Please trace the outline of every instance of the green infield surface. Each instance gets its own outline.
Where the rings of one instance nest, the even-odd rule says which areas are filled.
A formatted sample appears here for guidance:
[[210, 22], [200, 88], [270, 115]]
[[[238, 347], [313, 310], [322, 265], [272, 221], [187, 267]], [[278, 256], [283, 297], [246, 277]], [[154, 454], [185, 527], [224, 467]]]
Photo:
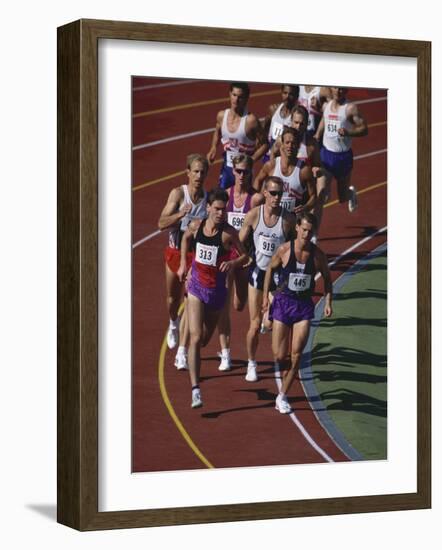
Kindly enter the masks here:
[[[385, 244], [368, 256], [360, 260], [334, 283], [333, 317], [313, 322], [307, 357], [302, 368], [301, 377], [302, 382], [318, 417], [331, 436], [349, 457], [356, 460], [379, 460], [387, 458], [387, 253]], [[323, 306], [323, 300], [317, 306], [317, 317], [321, 319]]]

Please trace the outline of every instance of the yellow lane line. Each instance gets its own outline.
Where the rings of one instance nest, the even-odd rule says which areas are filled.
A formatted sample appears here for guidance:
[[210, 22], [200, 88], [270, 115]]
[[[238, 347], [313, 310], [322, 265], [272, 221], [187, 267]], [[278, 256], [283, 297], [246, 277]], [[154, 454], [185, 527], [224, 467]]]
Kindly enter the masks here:
[[[167, 347], [167, 332], [161, 347], [158, 365], [158, 371], [160, 390], [163, 400], [170, 415], [176, 426], [186, 442], [197, 456], [207, 468], [215, 468], [210, 462], [201, 452], [189, 435], [175, 412], [167, 393], [165, 382], [165, 358]], [[184, 310], [183, 303], [180, 307], [179, 314]]]
[[[185, 175], [186, 169], [182, 171], [176, 172], [157, 179], [146, 182], [133, 187], [132, 190], [137, 191], [155, 184], [172, 179], [179, 176]], [[369, 128], [377, 127], [379, 126], [386, 125], [388, 121], [384, 121], [375, 123], [368, 125]], [[212, 165], [221, 163], [223, 160], [222, 158], [213, 162]]]
[[[192, 439], [184, 427], [177, 415], [171, 403], [166, 389], [165, 378], [165, 359], [167, 348], [167, 332], [166, 334], [161, 347], [158, 365], [158, 373], [161, 396], [172, 419], [182, 436], [191, 449], [207, 468], [211, 469], [216, 468], [202, 453]], [[370, 191], [387, 184], [386, 181], [368, 187], [358, 191], [358, 195]], [[339, 200], [334, 200], [324, 205], [324, 208], [337, 204], [338, 204]], [[184, 308], [184, 304], [181, 304], [178, 314], [181, 314]]]
[[376, 123], [368, 124], [368, 128], [372, 128], [382, 126], [387, 124], [387, 121], [383, 121]]
[[[224, 96], [224, 97], [192, 103], [177, 105], [170, 107], [137, 113], [133, 115], [133, 119], [137, 118], [149, 116], [162, 113], [171, 112], [203, 106], [219, 103], [228, 103], [229, 101], [228, 97]], [[278, 89], [277, 89], [251, 94], [250, 93], [250, 98], [253, 98], [272, 95], [281, 91]]]

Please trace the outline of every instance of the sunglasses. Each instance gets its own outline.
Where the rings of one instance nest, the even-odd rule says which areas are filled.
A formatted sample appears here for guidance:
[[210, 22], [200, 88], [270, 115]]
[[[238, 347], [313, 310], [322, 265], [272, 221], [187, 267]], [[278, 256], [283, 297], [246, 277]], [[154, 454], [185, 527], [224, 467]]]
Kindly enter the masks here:
[[272, 196], [282, 196], [283, 194], [283, 192], [281, 191], [270, 191], [269, 189], [268, 193]]
[[235, 172], [240, 175], [248, 175], [250, 172], [250, 170], [246, 169], [242, 169], [234, 168]]

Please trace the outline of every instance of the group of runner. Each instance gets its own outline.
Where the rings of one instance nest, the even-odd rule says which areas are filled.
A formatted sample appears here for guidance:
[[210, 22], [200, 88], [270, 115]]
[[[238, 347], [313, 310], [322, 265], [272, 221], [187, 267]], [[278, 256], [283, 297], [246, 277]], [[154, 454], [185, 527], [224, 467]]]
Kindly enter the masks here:
[[[165, 251], [167, 304], [170, 321], [167, 336], [168, 348], [176, 348], [175, 365], [178, 370], [189, 370], [192, 392], [191, 407], [197, 408], [203, 405], [200, 386], [201, 348], [207, 344], [218, 326], [220, 343], [220, 372], [232, 369], [230, 351], [230, 309], [242, 311], [248, 303], [250, 321], [246, 339], [248, 362], [244, 380], [252, 383], [258, 380], [256, 357], [260, 333], [271, 330], [275, 367], [285, 373], [274, 407], [284, 415], [292, 411], [286, 395], [297, 374], [314, 312], [312, 297], [317, 272], [324, 278], [325, 316], [332, 316], [332, 285], [326, 256], [317, 244], [323, 208], [328, 199], [332, 178], [336, 179], [339, 203], [348, 203], [348, 211], [353, 212], [358, 205], [356, 188], [351, 184], [353, 160], [351, 140], [367, 134], [367, 124], [356, 104], [346, 101], [346, 88], [287, 85], [281, 87], [281, 103], [270, 106], [263, 123], [246, 109], [251, 89], [247, 83], [232, 82], [229, 90], [230, 108], [219, 111], [208, 155], [194, 154], [187, 158], [187, 183], [171, 191], [158, 223], [160, 230], [169, 229], [169, 243]], [[204, 187], [210, 165], [216, 158], [220, 143], [223, 149], [223, 162], [217, 188], [208, 193]], [[262, 162], [262, 167], [253, 181], [254, 162]], [[184, 310], [179, 313], [184, 294]]]

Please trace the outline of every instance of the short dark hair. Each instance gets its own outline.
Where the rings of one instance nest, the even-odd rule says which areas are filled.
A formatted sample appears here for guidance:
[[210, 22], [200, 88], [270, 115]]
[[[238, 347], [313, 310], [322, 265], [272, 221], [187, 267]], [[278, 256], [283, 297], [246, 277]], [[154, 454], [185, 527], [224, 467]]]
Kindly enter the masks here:
[[211, 205], [214, 202], [218, 200], [222, 201], [226, 203], [228, 202], [229, 198], [228, 194], [224, 189], [217, 187], [209, 192], [207, 199], [207, 204]]
[[300, 225], [303, 220], [304, 220], [311, 224], [312, 225], [314, 230], [315, 230], [316, 232], [318, 223], [317, 221], [317, 217], [313, 214], [310, 212], [304, 212], [300, 214], [299, 214], [296, 219], [296, 225]]
[[298, 99], [299, 95], [300, 88], [299, 85], [298, 85], [286, 83], [281, 85], [281, 90], [282, 92], [285, 86], [289, 87], [293, 89], [296, 99]]
[[305, 125], [307, 126], [308, 122], [308, 118], [309, 114], [307, 109], [303, 106], [299, 104], [292, 109], [291, 116], [293, 117], [294, 114], [297, 113], [301, 114], [303, 116]]
[[229, 90], [231, 91], [235, 88], [237, 88], [243, 90], [245, 96], [248, 98], [250, 94], [250, 88], [247, 82], [231, 82]]
[[282, 131], [281, 138], [282, 142], [283, 140], [285, 135], [289, 134], [293, 136], [298, 141], [302, 140], [301, 139], [301, 133], [297, 130], [294, 128], [288, 126], [284, 126], [283, 133]]

